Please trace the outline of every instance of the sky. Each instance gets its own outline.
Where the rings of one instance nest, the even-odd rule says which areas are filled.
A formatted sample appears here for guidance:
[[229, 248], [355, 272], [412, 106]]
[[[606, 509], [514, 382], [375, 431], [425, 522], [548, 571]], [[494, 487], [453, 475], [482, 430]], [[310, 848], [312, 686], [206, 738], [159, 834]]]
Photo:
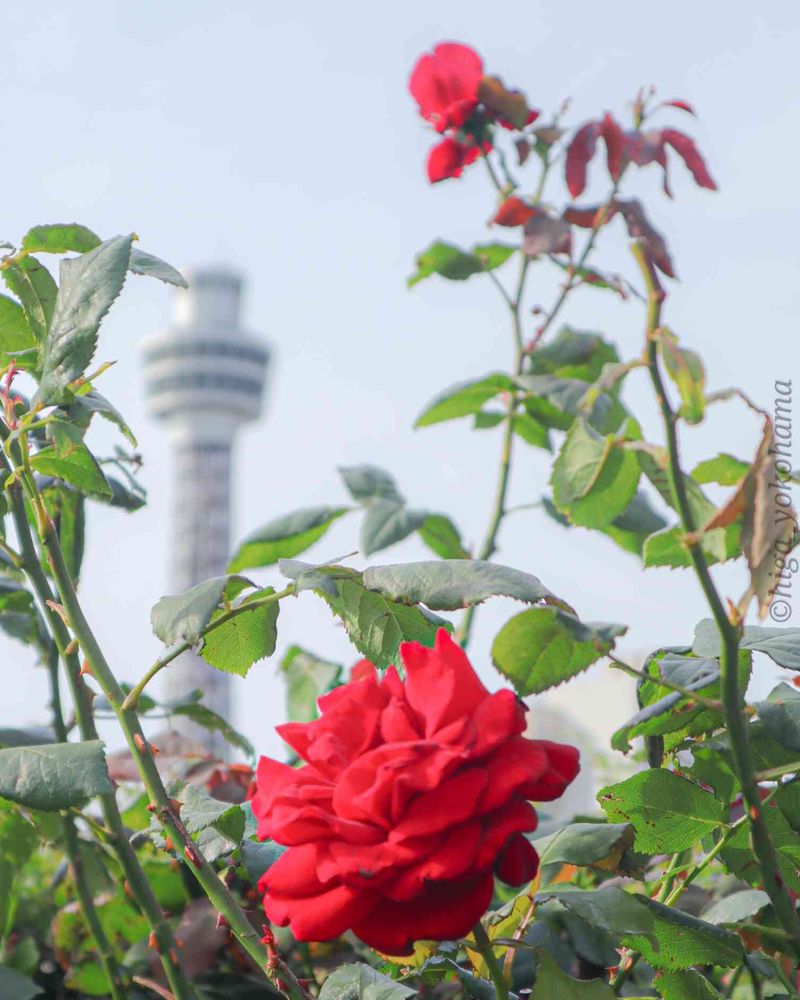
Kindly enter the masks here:
[[[241, 434], [236, 460], [235, 539], [295, 508], [347, 499], [335, 467], [372, 461], [389, 469], [412, 504], [451, 513], [469, 544], [479, 542], [488, 519], [500, 448], [497, 432], [471, 433], [465, 421], [414, 432], [413, 419], [443, 387], [511, 365], [511, 336], [498, 294], [484, 277], [458, 285], [434, 279], [406, 289], [415, 255], [437, 236], [464, 245], [487, 239], [495, 198], [480, 170], [431, 189], [423, 170], [431, 137], [407, 92], [407, 75], [418, 56], [442, 39], [467, 42], [482, 52], [487, 69], [526, 91], [531, 104], [550, 114], [569, 96], [573, 124], [611, 109], [622, 117], [639, 87], [654, 84], [662, 97], [691, 100], [699, 120], [676, 113], [670, 123], [695, 135], [721, 188], [716, 194], [696, 189], [680, 166], [673, 168], [675, 201], [665, 199], [654, 167], [639, 173], [629, 190], [647, 199], [654, 222], [667, 236], [682, 280], [671, 284], [666, 322], [706, 359], [710, 389], [739, 384], [770, 409], [776, 379], [792, 379], [798, 366], [797, 327], [800, 314], [797, 171], [800, 148], [800, 9], [795, 5], [711, 4], [674, 0], [668, 7], [625, 0], [604, 4], [409, 0], [395, 5], [308, 2], [290, 9], [253, 0], [83, 1], [68, 7], [47, 1], [4, 9], [1, 53], [4, 133], [2, 239], [17, 240], [34, 223], [82, 221], [104, 237], [135, 230], [142, 247], [180, 266], [224, 261], [246, 277], [245, 322], [270, 342], [274, 355], [265, 414]], [[118, 362], [97, 387], [121, 409], [139, 438], [150, 505], [133, 516], [93, 504], [81, 590], [86, 610], [119, 677], [135, 681], [160, 652], [149, 626], [149, 609], [166, 590], [171, 480], [169, 441], [144, 407], [139, 348], [142, 337], [170, 323], [171, 291], [155, 282], [132, 277], [103, 327], [97, 359]], [[633, 659], [660, 645], [689, 642], [695, 622], [707, 614], [688, 571], [647, 570], [603, 537], [559, 527], [538, 509], [509, 517], [496, 558], [537, 575], [586, 619], [627, 623], [619, 654]], [[601, 667], [542, 699], [566, 739], [573, 724], [603, 735], [631, 714], [633, 684]], [[282, 718], [283, 692], [275, 657], [234, 682], [237, 723], [263, 753], [280, 751], [272, 726]], [[320, 601], [309, 593], [281, 608], [278, 653], [293, 642], [345, 664], [357, 656]], [[566, 322], [616, 339], [625, 358], [640, 351], [642, 310], [603, 291], [581, 290], [563, 315]], [[0, 724], [45, 722], [45, 679], [22, 647], [0, 639], [0, 663], [8, 678], [0, 705]], [[734, 403], [718, 405], [706, 424], [685, 435], [686, 466], [720, 451], [751, 457], [759, 434], [753, 416]], [[488, 662], [492, 636], [519, 606], [495, 599], [478, 612], [472, 657], [490, 687], [502, 683]], [[541, 497], [548, 473], [547, 455], [521, 445], [509, 502], [526, 505]], [[357, 548], [357, 520], [345, 517], [308, 556], [321, 561]], [[644, 379], [631, 378], [626, 397], [656, 441], [661, 434]], [[632, 274], [623, 236], [615, 229], [595, 259], [600, 266]], [[376, 557], [384, 563], [426, 558], [426, 550], [413, 539]], [[539, 266], [531, 302], [550, 302], [558, 287], [549, 267]], [[717, 572], [722, 592], [738, 598], [745, 580], [740, 566]], [[110, 429], [96, 428], [90, 441], [101, 455], [115, 443]], [[760, 663], [753, 690], [765, 694], [775, 673]], [[598, 163], [588, 195], [604, 191]], [[112, 726], [103, 728], [110, 746], [120, 742]]]

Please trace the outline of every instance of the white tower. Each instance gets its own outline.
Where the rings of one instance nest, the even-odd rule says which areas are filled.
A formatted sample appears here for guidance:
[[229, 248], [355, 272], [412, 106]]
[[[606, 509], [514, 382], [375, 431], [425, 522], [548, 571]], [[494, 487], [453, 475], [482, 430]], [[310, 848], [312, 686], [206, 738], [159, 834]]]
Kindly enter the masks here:
[[[238, 274], [221, 266], [186, 270], [189, 288], [176, 291], [173, 323], [166, 331], [145, 339], [144, 362], [147, 403], [152, 414], [166, 423], [172, 440], [172, 510], [170, 532], [170, 593], [179, 593], [210, 577], [224, 573], [230, 554], [230, 522], [233, 442], [239, 426], [260, 414], [269, 354], [264, 342], [240, 326], [242, 279]], [[178, 700], [199, 687], [204, 693], [202, 702], [225, 718], [230, 719], [229, 677], [190, 652], [177, 659], [163, 674], [165, 697]], [[209, 734], [181, 718], [179, 728], [208, 746]], [[216, 740], [211, 748], [219, 753], [225, 744]]]

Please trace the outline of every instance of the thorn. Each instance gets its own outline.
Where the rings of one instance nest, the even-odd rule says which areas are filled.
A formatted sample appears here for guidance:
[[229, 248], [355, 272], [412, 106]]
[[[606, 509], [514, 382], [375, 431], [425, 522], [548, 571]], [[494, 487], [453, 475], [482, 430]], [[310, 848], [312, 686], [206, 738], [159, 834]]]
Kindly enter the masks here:
[[229, 923], [222, 913], [218, 913], [217, 916], [215, 925], [216, 929], [226, 929], [229, 927]]
[[182, 804], [179, 799], [173, 798], [169, 798], [169, 804], [170, 810], [177, 815], [179, 816]]
[[48, 598], [45, 603], [48, 608], [59, 616], [66, 627], [69, 627], [69, 622], [66, 610], [62, 605]]
[[123, 886], [124, 894], [129, 898], [133, 898], [133, 894], [129, 882], [125, 879]]
[[165, 837], [165, 849], [169, 852], [174, 851], [174, 844], [170, 836]]
[[70, 656], [78, 652], [79, 647], [79, 643], [77, 638], [73, 638], [65, 648], [65, 655]]
[[200, 858], [192, 845], [187, 844], [184, 849], [184, 855], [189, 863], [198, 868], [200, 867]]
[[88, 662], [85, 658], [82, 662], [81, 667], [79, 674], [81, 676], [90, 675], [91, 677], [92, 673]]
[[148, 940], [148, 947], [157, 951], [158, 953], [159, 949], [158, 940], [155, 932], [151, 930]]

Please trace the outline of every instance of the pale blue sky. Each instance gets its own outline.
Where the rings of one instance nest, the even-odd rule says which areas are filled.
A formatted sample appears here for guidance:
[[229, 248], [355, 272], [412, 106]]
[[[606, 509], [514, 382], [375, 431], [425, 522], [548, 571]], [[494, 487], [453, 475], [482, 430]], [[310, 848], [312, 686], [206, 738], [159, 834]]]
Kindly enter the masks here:
[[[33, 223], [78, 220], [106, 236], [135, 229], [145, 248], [179, 264], [221, 260], [241, 266], [249, 281], [245, 319], [273, 343], [275, 359], [268, 411], [243, 437], [237, 476], [237, 536], [294, 507], [344, 499], [334, 466], [369, 461], [389, 466], [413, 504], [452, 512], [470, 543], [482, 537], [494, 484], [499, 442], [495, 434], [471, 435], [465, 423], [413, 432], [412, 418], [441, 387], [509, 364], [510, 338], [496, 293], [484, 278], [457, 287], [434, 279], [409, 293], [404, 286], [415, 253], [438, 235], [463, 244], [485, 238], [493, 197], [479, 171], [431, 190], [423, 173], [428, 136], [405, 89], [415, 57], [441, 39], [468, 41], [482, 52], [488, 69], [527, 91], [531, 104], [549, 111], [571, 95], [575, 120], [624, 107], [642, 83], [695, 104], [700, 121], [676, 115], [675, 123], [696, 135], [722, 190], [716, 195], [695, 189], [681, 168], [674, 169], [676, 200], [667, 203], [652, 167], [636, 179], [636, 191], [650, 199], [655, 223], [668, 235], [683, 282], [673, 286], [667, 321], [705, 355], [713, 389], [737, 382], [769, 406], [775, 378], [800, 377], [796, 336], [800, 314], [797, 173], [800, 154], [800, 12], [794, 4], [612, 3], [506, 2], [306, 3], [291, 15], [272, 3], [195, 0], [130, 3], [86, 0], [68, 7], [47, 0], [35, 5], [8, 5], [2, 16], [4, 238], [16, 239]], [[139, 436], [152, 505], [134, 517], [94, 506], [82, 589], [88, 611], [121, 677], [136, 679], [159, 651], [148, 626], [149, 608], [166, 588], [168, 449], [163, 433], [143, 412], [137, 342], [169, 319], [170, 294], [158, 284], [132, 279], [104, 328], [98, 358], [119, 361], [100, 388], [120, 406]], [[535, 573], [589, 619], [624, 621], [632, 627], [621, 647], [632, 652], [686, 640], [704, 609], [689, 573], [657, 570], [637, 574], [635, 561], [603, 538], [561, 529], [539, 512], [515, 515], [502, 536], [500, 559]], [[236, 684], [240, 725], [264, 750], [277, 748], [270, 726], [281, 717], [282, 692], [269, 661]], [[308, 594], [281, 613], [280, 648], [294, 640], [332, 658], [353, 659], [346, 638]], [[629, 357], [638, 350], [642, 319], [638, 307], [586, 290], [564, 318], [615, 337]], [[0, 651], [7, 679], [0, 721], [42, 721], [43, 677], [23, 671], [26, 653], [3, 640]], [[728, 404], [685, 445], [690, 462], [719, 450], [752, 453], [758, 429], [737, 407]], [[536, 500], [547, 472], [546, 456], [521, 447], [511, 502]], [[474, 653], [493, 685], [487, 654], [492, 635], [514, 607], [497, 602], [479, 614]], [[356, 548], [356, 522], [345, 520], [313, 553], [322, 559]], [[565, 696], [613, 712], [606, 686], [589, 681]], [[597, 260], [611, 268], [629, 268], [619, 233]], [[414, 541], [385, 553], [385, 562], [424, 557]], [[553, 278], [537, 274], [542, 302], [552, 298]], [[727, 569], [721, 577], [738, 597], [742, 574]], [[645, 383], [631, 380], [629, 399], [646, 398]], [[112, 441], [104, 430], [95, 437], [100, 451]]]

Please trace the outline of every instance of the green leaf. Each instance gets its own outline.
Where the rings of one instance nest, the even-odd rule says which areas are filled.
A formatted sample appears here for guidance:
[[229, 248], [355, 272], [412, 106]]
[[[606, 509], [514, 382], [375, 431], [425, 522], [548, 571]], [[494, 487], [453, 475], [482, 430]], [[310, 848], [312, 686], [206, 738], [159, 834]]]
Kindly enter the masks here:
[[536, 976], [535, 985], [529, 995], [530, 1000], [599, 1000], [615, 1000], [616, 993], [602, 980], [587, 981], [583, 980], [575, 980], [562, 971], [550, 953], [545, 948], [535, 948]]
[[67, 386], [84, 373], [95, 352], [100, 323], [123, 288], [131, 253], [132, 235], [114, 237], [88, 253], [61, 261], [61, 282], [54, 307], [50, 331], [44, 346], [42, 376], [36, 399], [44, 404], [64, 401]]
[[258, 568], [275, 564], [281, 559], [294, 557], [308, 549], [325, 534], [334, 522], [351, 509], [343, 506], [317, 506], [299, 510], [272, 520], [247, 537], [240, 545], [228, 568], [231, 574], [247, 568]]
[[130, 272], [139, 275], [153, 277], [161, 281], [174, 286], [185, 288], [189, 287], [187, 281], [179, 271], [171, 265], [156, 256], [144, 252], [133, 246], [130, 255], [128, 268]]
[[656, 977], [654, 984], [663, 1000], [714, 1000], [722, 997], [710, 982], [697, 972], [690, 970], [662, 974]]
[[33, 469], [43, 475], [60, 479], [74, 486], [76, 490], [87, 495], [109, 500], [112, 495], [111, 488], [101, 468], [94, 457], [85, 445], [77, 444], [69, 454], [60, 456], [54, 447], [50, 446], [44, 448], [31, 457], [31, 465]]
[[589, 382], [595, 382], [601, 375], [604, 365], [619, 362], [619, 357], [616, 348], [597, 333], [580, 331], [568, 326], [563, 326], [553, 340], [540, 346], [530, 355], [532, 370], [537, 374], [547, 374], [556, 375], [562, 378], [574, 378]]
[[318, 716], [317, 699], [340, 681], [342, 670], [341, 665], [326, 661], [293, 644], [286, 652], [280, 666], [285, 678], [287, 687], [286, 695], [287, 717], [292, 722], [310, 722]]
[[636, 832], [636, 849], [645, 853], [675, 853], [691, 847], [725, 823], [727, 818], [726, 808], [714, 796], [692, 782], [666, 769], [650, 769], [638, 773], [625, 781], [601, 789], [596, 798], [611, 821], [632, 823]]
[[548, 451], [552, 450], [549, 429], [542, 424], [527, 412], [522, 412], [514, 415], [514, 432], [528, 444], [534, 447], [542, 448]]
[[[646, 494], [638, 489], [625, 511], [610, 523], [600, 528], [596, 529], [606, 535], [622, 548], [633, 554], [642, 555], [644, 543], [649, 536], [663, 528], [666, 522], [652, 507]], [[572, 527], [571, 522], [559, 512], [548, 497], [542, 497], [542, 504], [549, 516], [565, 527]]]
[[31, 1000], [42, 995], [43, 990], [27, 976], [11, 968], [0, 966], [0, 995], [5, 1000]]
[[[55, 482], [45, 486], [41, 491], [47, 513], [54, 522], [67, 566], [73, 581], [79, 578], [84, 554], [85, 536], [85, 504], [83, 494], [72, 488]], [[113, 498], [113, 493], [109, 483], [109, 489]]]
[[[449, 280], [464, 280], [491, 267], [485, 267], [481, 258], [442, 241], [436, 241], [416, 257], [417, 271], [406, 280], [409, 289], [435, 273]], [[490, 254], [484, 254], [486, 260]]]
[[[780, 666], [790, 669], [800, 671], [800, 628], [774, 628], [758, 626], [745, 626], [740, 643], [740, 648], [764, 653]], [[698, 656], [719, 657], [721, 653], [721, 643], [717, 627], [712, 619], [703, 619], [696, 625], [693, 646], [694, 651]]]
[[450, 518], [441, 514], [429, 514], [418, 528], [419, 535], [424, 544], [442, 559], [461, 559], [468, 558], [469, 554], [464, 547], [459, 530]]
[[201, 786], [188, 783], [181, 789], [178, 797], [182, 804], [180, 809], [181, 819], [188, 833], [192, 835], [197, 833], [218, 822], [231, 808], [231, 803], [222, 801], [213, 797]]
[[554, 607], [536, 607], [520, 613], [506, 623], [497, 635], [492, 646], [492, 659], [495, 666], [502, 674], [510, 679], [521, 696], [542, 692], [577, 675], [612, 649], [616, 638], [627, 631], [626, 626], [598, 623], [582, 623], [574, 616]]
[[340, 966], [327, 977], [319, 993], [319, 1000], [400, 1000], [417, 995], [417, 991], [380, 973], [364, 963]]
[[54, 811], [82, 805], [93, 796], [112, 792], [112, 787], [108, 777], [102, 741], [97, 740], [78, 743], [65, 743], [0, 749], [0, 797], [30, 808], [45, 811]]
[[472, 380], [451, 386], [429, 403], [414, 423], [415, 429], [462, 417], [477, 414], [486, 402], [495, 397], [500, 393], [513, 390], [514, 384], [510, 376], [502, 373], [493, 373], [478, 379]]
[[573, 823], [534, 843], [539, 854], [541, 866], [552, 864], [568, 864], [593, 867], [607, 871], [617, 872], [623, 854], [633, 846], [634, 829], [630, 823], [597, 823]]
[[716, 925], [736, 925], [753, 917], [770, 904], [769, 896], [763, 890], [755, 889], [746, 889], [734, 892], [721, 899], [702, 913], [702, 919]]
[[680, 347], [676, 338], [666, 331], [662, 331], [662, 335], [659, 341], [662, 356], [668, 373], [677, 387], [681, 400], [679, 415], [690, 424], [700, 423], [703, 419], [705, 404], [705, 373], [701, 358], [693, 351]]
[[5, 295], [0, 295], [0, 358], [4, 367], [10, 359], [2, 357], [12, 353], [25, 351], [36, 347], [36, 342], [27, 323], [23, 309], [17, 302]]
[[[277, 622], [279, 611], [279, 601], [259, 605], [255, 603], [275, 593], [274, 588], [266, 588], [249, 595], [236, 605], [237, 608], [252, 608], [241, 612], [205, 634], [200, 651], [202, 658], [219, 670], [245, 677], [254, 662], [273, 655], [277, 639]], [[208, 625], [212, 626], [224, 612], [220, 610], [213, 613]]]
[[422, 526], [430, 514], [423, 510], [412, 510], [394, 500], [378, 497], [367, 503], [360, 533], [360, 548], [365, 556], [371, 555], [403, 540]]
[[516, 378], [516, 384], [526, 392], [523, 402], [528, 413], [545, 426], [563, 430], [569, 429], [577, 415], [584, 416], [592, 427], [602, 434], [609, 434], [618, 430], [627, 417], [627, 412], [618, 399], [606, 392], [594, 393], [587, 417], [587, 405], [585, 401], [592, 389], [583, 380], [552, 375], [524, 374]]
[[351, 641], [361, 654], [382, 670], [399, 661], [399, 644], [405, 641], [416, 641], [429, 647], [433, 646], [437, 630], [442, 627], [452, 628], [449, 623], [419, 608], [397, 602], [386, 596], [366, 588], [360, 574], [350, 571], [344, 576], [331, 580], [336, 593], [317, 589], [317, 593], [325, 600], [334, 614], [341, 619]]
[[[660, 735], [671, 733], [697, 734], [704, 731], [702, 727], [712, 728], [720, 719], [719, 715], [692, 704], [686, 696], [661, 683], [661, 679], [708, 697], [720, 697], [719, 683], [720, 669], [718, 659], [687, 656], [685, 646], [678, 650], [658, 650], [647, 658], [644, 669], [653, 679], [640, 682], [637, 689], [640, 710], [612, 735], [612, 747], [626, 753], [633, 737]], [[749, 655], [745, 653], [740, 662], [740, 677], [746, 684], [750, 669]]]
[[616, 886], [587, 891], [566, 889], [558, 891], [548, 890], [536, 894], [537, 901], [555, 899], [593, 926], [605, 930], [617, 941], [625, 946], [642, 952], [644, 959], [657, 969], [676, 970], [707, 964], [728, 967], [741, 965], [744, 955], [741, 943], [737, 935], [638, 894], [628, 893]]
[[765, 701], [756, 702], [754, 706], [767, 735], [790, 751], [800, 754], [800, 691], [783, 682], [772, 690]]
[[258, 841], [244, 840], [241, 846], [242, 863], [251, 882], [256, 885], [267, 870], [274, 864], [287, 848], [272, 841], [256, 842]]
[[30, 256], [21, 259], [3, 270], [2, 274], [8, 288], [15, 294], [22, 304], [30, 331], [38, 344], [43, 344], [47, 338], [58, 290], [57, 285], [47, 269], [34, 257]]
[[[680, 525], [657, 532], [645, 540], [643, 550], [643, 559], [645, 567], [665, 566], [672, 568], [686, 568], [692, 565], [691, 558], [683, 539], [685, 533]], [[714, 529], [703, 534], [701, 540], [701, 546], [709, 565], [727, 561], [741, 555], [740, 537], [741, 533], [741, 525], [736, 523], [722, 528]]]
[[218, 732], [223, 736], [227, 743], [240, 749], [250, 758], [255, 758], [255, 750], [252, 744], [237, 730], [220, 715], [201, 703], [190, 702], [175, 706], [170, 709], [170, 714], [189, 718], [198, 725], [211, 732]]
[[[796, 893], [800, 893], [800, 846], [797, 835], [780, 809], [776, 808], [764, 808], [762, 812], [762, 817], [769, 832], [776, 851], [780, 876], [787, 887]], [[738, 828], [722, 850], [720, 856], [727, 868], [738, 877], [756, 888], [763, 886], [763, 874], [751, 846], [749, 826], [746, 824]]]
[[512, 256], [519, 250], [518, 246], [509, 245], [497, 242], [491, 242], [473, 245], [471, 252], [481, 261], [483, 271], [488, 271], [493, 270], [503, 265]]
[[635, 494], [640, 474], [640, 467], [636, 455], [617, 444], [613, 438], [600, 436], [582, 417], [573, 423], [553, 467], [551, 481], [555, 505], [573, 523], [589, 527], [602, 527], [610, 523], [627, 509]]
[[139, 511], [147, 503], [146, 491], [138, 483], [132, 484], [125, 484], [113, 477], [107, 476], [107, 481], [111, 490], [111, 498], [107, 501], [109, 506], [116, 507], [131, 512]]
[[386, 471], [376, 466], [367, 464], [357, 466], [339, 467], [338, 470], [346, 487], [352, 498], [361, 504], [365, 504], [373, 499], [382, 498], [392, 500], [400, 504], [404, 503], [405, 499], [399, 491], [393, 477]]
[[69, 412], [71, 417], [88, 426], [92, 415], [97, 414], [117, 426], [125, 437], [133, 447], [137, 447], [137, 441], [133, 433], [120, 413], [104, 396], [93, 389], [74, 398], [70, 406]]
[[29, 230], [23, 238], [21, 248], [29, 252], [43, 252], [55, 254], [62, 254], [70, 252], [84, 253], [94, 249], [101, 243], [100, 238], [86, 227], [76, 223], [69, 224], [53, 224], [36, 226]]
[[715, 457], [704, 461], [698, 464], [691, 473], [692, 478], [698, 483], [704, 484], [713, 482], [725, 486], [733, 486], [738, 484], [750, 470], [750, 465], [746, 462], [742, 461], [727, 453], [721, 453]]
[[15, 869], [19, 870], [39, 847], [40, 837], [34, 825], [14, 806], [0, 799], [0, 858], [10, 862]]
[[165, 644], [169, 646], [185, 641], [193, 644], [197, 642], [232, 582], [235, 587], [241, 584], [253, 586], [244, 577], [227, 575], [207, 580], [185, 592], [177, 595], [162, 597], [153, 608], [151, 614], [151, 624], [155, 635]]
[[408, 563], [366, 568], [363, 575], [364, 584], [369, 591], [377, 591], [390, 600], [410, 604], [423, 604], [434, 610], [454, 610], [478, 604], [492, 596], [504, 596], [528, 603], [546, 602], [563, 605], [541, 582], [537, 577], [509, 567], [481, 560], [442, 560]]

